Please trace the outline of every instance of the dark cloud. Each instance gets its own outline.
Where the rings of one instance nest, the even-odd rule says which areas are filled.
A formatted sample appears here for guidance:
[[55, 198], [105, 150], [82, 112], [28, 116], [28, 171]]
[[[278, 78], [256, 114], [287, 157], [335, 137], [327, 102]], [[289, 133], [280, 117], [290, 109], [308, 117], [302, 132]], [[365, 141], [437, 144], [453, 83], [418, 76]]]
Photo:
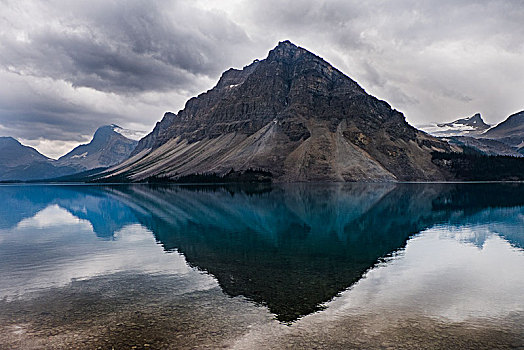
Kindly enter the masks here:
[[28, 139], [35, 139], [44, 138], [52, 140], [83, 142], [89, 139], [89, 135], [93, 133], [98, 126], [105, 124], [104, 120], [114, 122], [118, 121], [123, 122], [124, 118], [114, 114], [94, 113], [86, 109], [82, 106], [72, 106], [64, 107], [56, 101], [51, 100], [47, 103], [40, 103], [37, 101], [31, 101], [30, 106], [10, 107], [0, 109], [0, 114], [2, 121], [2, 126], [9, 131], [8, 135], [14, 135], [19, 138]]
[[165, 2], [159, 1], [87, 1], [54, 3], [55, 16], [59, 21], [59, 25], [45, 25], [25, 33], [27, 40], [20, 40], [8, 32], [1, 36], [0, 49], [3, 53], [0, 59], [0, 64], [12, 71], [31, 75], [65, 80], [75, 87], [87, 87], [106, 92], [127, 93], [184, 89], [200, 75], [216, 75], [230, 63], [232, 54], [245, 47], [248, 40], [243, 30], [230, 21], [211, 12], [193, 7], [186, 1]]
[[[72, 88], [71, 84], [66, 82], [52, 79], [29, 76], [21, 76], [12, 73], [0, 72], [0, 106], [0, 135], [7, 135], [26, 140], [36, 140], [41, 139], [72, 142], [77, 144], [88, 141], [99, 126], [113, 123], [139, 130], [149, 130], [165, 111], [187, 99], [187, 95], [179, 95], [172, 93], [164, 95], [157, 93], [147, 95], [122, 95], [110, 94], [86, 88]], [[52, 156], [59, 155], [51, 148]]]
[[243, 29], [221, 14], [193, 6], [191, 1], [99, 1], [66, 1], [26, 2], [2, 1], [3, 9], [0, 21], [0, 133], [27, 140], [49, 140], [75, 142], [86, 142], [99, 125], [113, 123], [141, 130], [149, 130], [165, 111], [178, 109], [187, 98], [207, 88], [224, 69], [243, 62], [235, 57], [248, 47], [249, 40]]

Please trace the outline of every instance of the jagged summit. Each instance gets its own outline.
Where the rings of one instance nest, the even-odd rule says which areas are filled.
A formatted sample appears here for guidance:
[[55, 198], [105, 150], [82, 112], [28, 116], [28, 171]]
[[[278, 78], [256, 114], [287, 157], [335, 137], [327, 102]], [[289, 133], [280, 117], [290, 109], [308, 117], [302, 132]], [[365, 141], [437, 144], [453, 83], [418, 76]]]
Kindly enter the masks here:
[[430, 151], [448, 149], [447, 144], [422, 133], [408, 124], [402, 114], [392, 109], [389, 104], [369, 95], [354, 81], [320, 57], [287, 41], [281, 41], [263, 60], [255, 61], [242, 69], [230, 69], [224, 72], [214, 88], [187, 101], [185, 107], [177, 113], [166, 113], [151, 133], [140, 141], [131, 158], [103, 176], [139, 180], [154, 177], [176, 178], [193, 174], [216, 174], [220, 176], [233, 172], [244, 172], [250, 169], [257, 169], [270, 174], [273, 181], [361, 181], [436, 180], [446, 177], [431, 161]]
[[73, 167], [80, 171], [101, 167], [106, 167], [114, 165], [127, 158], [136, 146], [137, 142], [128, 138], [118, 131], [123, 129], [115, 124], [110, 124], [98, 128], [95, 132], [91, 141], [87, 144], [81, 145], [75, 148], [71, 151], [58, 159], [58, 164]]
[[99, 127], [95, 132], [93, 136], [93, 138], [91, 142], [104, 141], [108, 138], [112, 136], [113, 133], [116, 133], [115, 128], [119, 127], [115, 124], [110, 124], [112, 125], [107, 125]]
[[486, 124], [482, 118], [480, 113], [477, 113], [473, 115], [474, 116], [459, 119], [453, 122], [437, 124], [440, 127], [454, 127], [457, 125], [461, 125], [468, 126], [474, 129], [472, 130], [474, 131], [479, 131], [488, 129], [491, 126], [488, 124]]
[[444, 123], [440, 123], [424, 126], [420, 126], [423, 130], [435, 136], [441, 137], [464, 136], [470, 136], [475, 137], [480, 135], [488, 129], [490, 128], [490, 125], [484, 122], [480, 113], [477, 113], [472, 116], [458, 119], [452, 122]]
[[276, 47], [276, 48], [283, 47], [289, 47], [298, 49], [298, 47], [289, 40], [282, 40], [284, 41], [280, 41]]
[[328, 67], [335, 68], [321, 57], [313, 53], [302, 47], [298, 46], [294, 44], [289, 40], [285, 40], [278, 43], [276, 47], [269, 51], [268, 55], [265, 61], [282, 61], [288, 63], [292, 63], [302, 58], [307, 57], [316, 61], [323, 66]]
[[482, 118], [480, 113], [476, 113], [471, 117], [465, 119], [469, 119], [472, 123], [481, 123], [485, 124], [485, 123]]
[[288, 40], [278, 42], [278, 45], [274, 49], [270, 50], [267, 58], [268, 60], [277, 59], [291, 59], [296, 58], [297, 55], [304, 54], [309, 54], [313, 55], [312, 53], [304, 49], [299, 47], [292, 43]]

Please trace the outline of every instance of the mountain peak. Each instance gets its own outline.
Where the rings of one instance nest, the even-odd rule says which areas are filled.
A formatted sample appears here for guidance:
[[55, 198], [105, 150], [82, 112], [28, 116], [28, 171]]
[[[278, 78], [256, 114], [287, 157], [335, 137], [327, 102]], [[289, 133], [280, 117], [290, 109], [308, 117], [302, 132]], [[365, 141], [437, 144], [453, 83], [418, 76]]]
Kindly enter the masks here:
[[96, 140], [96, 139], [100, 139], [104, 140], [112, 136], [121, 136], [133, 140], [138, 140], [142, 136], [142, 132], [126, 129], [125, 129], [116, 124], [107, 125], [101, 126], [95, 131], [92, 142]]
[[443, 123], [439, 123], [427, 126], [423, 126], [422, 129], [432, 135], [441, 137], [464, 136], [474, 136], [479, 135], [486, 130], [490, 128], [490, 125], [485, 123], [482, 118], [480, 113], [475, 113], [473, 116], [461, 118], [451, 122]]
[[75, 167], [80, 171], [87, 170], [99, 167], [104, 167], [116, 164], [129, 156], [129, 155], [135, 147], [138, 142], [127, 137], [122, 133], [131, 132], [115, 124], [110, 124], [99, 127], [95, 132], [91, 141], [87, 144], [78, 146], [58, 160], [60, 164]]
[[482, 118], [481, 114], [479, 113], [477, 113], [472, 116], [468, 118], [464, 118], [463, 120], [465, 123], [466, 124], [473, 126], [479, 127], [485, 129], [489, 128], [489, 124], [486, 124]]
[[462, 118], [449, 123], [444, 123], [438, 124], [439, 127], [448, 126], [452, 126], [455, 124], [465, 125], [479, 127], [484, 128], [488, 128], [489, 126], [490, 125], [486, 124], [482, 118], [480, 113], [475, 113], [473, 116], [469, 117]]
[[469, 117], [469, 120], [482, 120], [481, 114], [479, 113], [474, 114], [473, 116]]
[[21, 143], [16, 139], [12, 137], [6, 136], [0, 136], [0, 146], [11, 145], [21, 145]]
[[105, 125], [98, 128], [95, 132], [92, 141], [91, 139], [91, 143], [100, 141], [103, 142], [115, 134], [119, 133], [115, 132], [115, 128], [118, 127], [114, 124], [110, 124], [112, 125]]
[[276, 48], [281, 48], [294, 49], [298, 49], [299, 47], [291, 42], [290, 40], [284, 40], [279, 42]]
[[277, 46], [269, 52], [268, 59], [269, 61], [276, 60], [287, 60], [296, 58], [302, 54], [308, 54], [317, 57], [317, 56], [305, 49], [298, 46], [294, 44], [288, 40], [279, 42]]

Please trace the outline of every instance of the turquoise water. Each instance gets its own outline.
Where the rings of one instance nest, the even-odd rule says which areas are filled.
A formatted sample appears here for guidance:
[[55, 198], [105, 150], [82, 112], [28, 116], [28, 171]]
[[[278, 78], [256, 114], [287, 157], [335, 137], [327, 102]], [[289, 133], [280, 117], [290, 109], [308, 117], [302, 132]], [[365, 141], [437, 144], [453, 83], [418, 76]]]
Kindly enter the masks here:
[[77, 185], [0, 186], [0, 324], [0, 348], [95, 347], [189, 348], [200, 347], [262, 348], [341, 347], [445, 347], [450, 345], [477, 348], [524, 346], [524, 186], [519, 184], [353, 184], [337, 185], [297, 184], [276, 186], [164, 186], [130, 185], [99, 186]]

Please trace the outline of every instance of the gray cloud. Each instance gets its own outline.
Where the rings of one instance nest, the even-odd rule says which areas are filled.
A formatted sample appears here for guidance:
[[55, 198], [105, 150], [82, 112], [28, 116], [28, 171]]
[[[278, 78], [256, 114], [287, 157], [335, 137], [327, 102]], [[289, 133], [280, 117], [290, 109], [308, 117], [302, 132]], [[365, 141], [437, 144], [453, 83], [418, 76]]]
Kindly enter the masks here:
[[283, 1], [277, 0], [198, 0], [152, 1], [130, 0], [60, 1], [56, 0], [20, 2], [1, 0], [0, 21], [0, 133], [21, 138], [35, 144], [45, 144], [47, 149], [87, 141], [98, 126], [111, 123], [138, 130], [150, 130], [165, 111], [180, 110], [188, 98], [212, 87], [222, 72], [230, 67], [241, 67], [257, 58], [263, 58], [278, 41], [288, 39], [320, 55], [354, 79], [370, 93], [389, 102], [414, 124], [450, 120], [480, 111], [490, 123], [499, 122], [513, 112], [524, 109], [523, 93], [524, 89], [524, 25], [524, 5], [521, 1], [467, 0], [458, 2], [454, 0], [427, 1], [405, 0], [388, 1], [322, 0]]
[[59, 25], [45, 25], [25, 32], [26, 40], [21, 40], [7, 31], [1, 36], [0, 49], [3, 53], [0, 63], [11, 71], [37, 76], [61, 79], [71, 83], [75, 87], [88, 87], [107, 92], [126, 93], [149, 91], [162, 91], [188, 87], [199, 75], [217, 75], [231, 60], [231, 55], [246, 45], [248, 39], [243, 30], [230, 21], [211, 12], [192, 7], [187, 1], [176, 1], [167, 6], [168, 2], [154, 1], [104, 1], [55, 2], [53, 7], [56, 11], [53, 16], [58, 17]]
[[0, 17], [0, 133], [27, 140], [46, 140], [75, 143], [87, 142], [98, 126], [113, 123], [141, 130], [149, 130], [165, 111], [179, 109], [187, 98], [207, 88], [219, 74], [237, 61], [234, 56], [249, 46], [249, 40], [243, 29], [224, 16], [205, 9], [194, 7], [190, 1], [98, 1], [55, 2], [21, 2], [2, 1], [4, 10]]

